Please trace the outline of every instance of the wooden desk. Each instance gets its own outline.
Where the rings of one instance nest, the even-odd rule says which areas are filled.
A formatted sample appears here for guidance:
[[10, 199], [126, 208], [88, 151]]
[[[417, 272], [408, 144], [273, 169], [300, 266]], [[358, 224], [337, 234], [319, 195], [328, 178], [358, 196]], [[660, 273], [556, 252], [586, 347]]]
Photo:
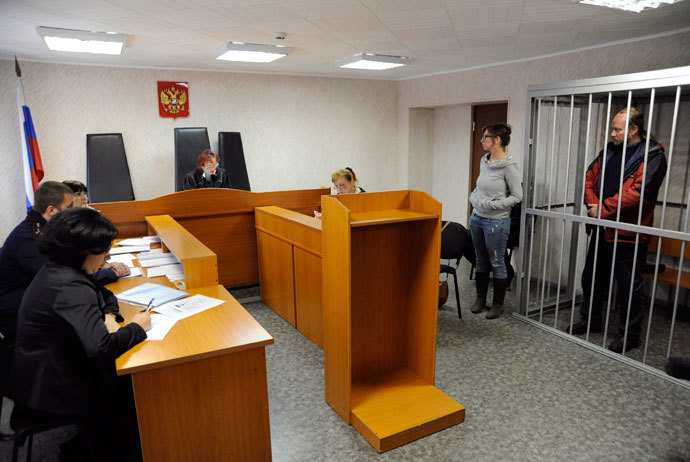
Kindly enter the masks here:
[[255, 216], [262, 301], [318, 346], [322, 349], [323, 341], [321, 245], [321, 220], [293, 211], [274, 206], [255, 208]]
[[145, 216], [148, 227], [148, 235], [157, 234], [161, 239], [161, 245], [164, 252], [168, 251], [174, 254], [184, 267], [185, 275], [185, 287], [190, 289], [200, 287], [210, 286], [218, 284], [217, 256], [189, 232], [168, 215]]
[[[116, 359], [117, 375], [131, 374], [144, 461], [263, 461], [271, 459], [271, 453], [265, 347], [275, 341], [258, 323], [222, 286], [215, 284], [207, 287], [186, 288], [186, 292], [225, 300], [222, 305], [177, 322], [163, 341], [143, 341]], [[160, 236], [164, 246], [175, 252], [181, 261], [203, 263], [216, 256], [169, 217], [146, 217], [152, 229]], [[173, 286], [165, 277], [120, 279], [107, 287], [116, 294], [145, 282]], [[202, 277], [195, 274], [202, 266], [185, 266], [187, 281], [202, 281], [204, 277], [217, 278], [210, 269]], [[120, 302], [121, 311], [127, 322], [141, 307]]]
[[147, 200], [91, 204], [112, 221], [119, 231], [119, 238], [144, 236], [147, 231], [146, 216], [168, 214], [217, 255], [218, 275], [219, 283], [225, 286], [259, 282], [257, 246], [254, 216], [254, 207], [273, 205], [300, 212], [309, 213], [319, 209], [321, 196], [330, 194], [330, 188], [268, 192], [258, 193], [238, 190], [213, 188], [183, 191]]

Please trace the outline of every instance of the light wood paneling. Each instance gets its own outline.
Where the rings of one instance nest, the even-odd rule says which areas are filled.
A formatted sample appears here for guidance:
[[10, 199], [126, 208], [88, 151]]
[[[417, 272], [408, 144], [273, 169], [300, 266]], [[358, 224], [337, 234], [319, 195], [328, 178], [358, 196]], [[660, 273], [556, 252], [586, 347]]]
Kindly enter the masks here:
[[258, 236], [259, 252], [258, 252], [262, 301], [294, 327], [296, 326], [295, 319], [295, 301], [293, 263], [293, 249], [291, 245], [281, 240], [261, 232], [257, 232]]
[[321, 202], [322, 216], [322, 273], [323, 293], [322, 298], [324, 334], [324, 362], [325, 396], [326, 402], [349, 424], [351, 420], [350, 395], [351, 389], [350, 349], [351, 345], [350, 315], [351, 297], [351, 229], [349, 225], [349, 210], [334, 197], [323, 197]]
[[260, 347], [233, 353], [146, 371], [132, 375], [144, 459], [148, 461], [209, 461], [271, 461], [271, 450], [265, 358], [264, 348]]
[[148, 233], [158, 235], [161, 239], [161, 246], [175, 255], [184, 266], [185, 274], [185, 283], [187, 288], [193, 288], [211, 286], [218, 284], [217, 257], [213, 252], [173, 219], [168, 215], [159, 215], [155, 216], [147, 216]]
[[[122, 375], [225, 354], [266, 345], [273, 343], [273, 338], [221, 285], [216, 286], [185, 290], [190, 294], [200, 294], [226, 301], [222, 305], [179, 321], [162, 341], [147, 341], [140, 343], [116, 359], [117, 374]], [[126, 321], [135, 313], [139, 311], [141, 307], [120, 302], [121, 311]], [[109, 289], [117, 294], [122, 286], [108, 285]], [[135, 285], [144, 282], [140, 280]]]
[[[316, 218], [274, 206], [255, 208], [255, 218], [259, 249], [262, 300], [319, 347], [323, 345], [323, 326], [321, 300], [321, 221]], [[272, 265], [271, 269], [264, 265]]]
[[360, 382], [353, 385], [352, 394], [352, 425], [380, 452], [386, 451], [428, 435], [464, 421], [465, 408], [410, 370], [400, 369], [370, 381]]
[[218, 256], [219, 281], [223, 286], [257, 282], [259, 278], [256, 236], [254, 218], [254, 207], [274, 205], [310, 215], [320, 208], [320, 196], [330, 194], [330, 188], [315, 189], [258, 193], [231, 189], [202, 189], [179, 192], [148, 200], [104, 203], [97, 204], [96, 208], [109, 218], [118, 229], [120, 237], [135, 237], [144, 235], [148, 232], [144, 216], [166, 214], [171, 216]]
[[296, 323], [297, 329], [319, 347], [323, 349], [323, 326], [322, 303], [322, 263], [321, 258], [295, 247], [294, 252], [294, 273], [295, 291]]

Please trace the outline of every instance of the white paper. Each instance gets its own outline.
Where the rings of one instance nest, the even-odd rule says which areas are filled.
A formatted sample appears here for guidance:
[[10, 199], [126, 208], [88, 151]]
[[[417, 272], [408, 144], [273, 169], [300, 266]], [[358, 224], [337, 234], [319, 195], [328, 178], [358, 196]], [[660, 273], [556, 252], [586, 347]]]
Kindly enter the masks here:
[[165, 276], [169, 278], [173, 278], [178, 279], [184, 278], [184, 265], [180, 264], [173, 264], [171, 265], [167, 265], [155, 267], [152, 267], [147, 270], [147, 277]]
[[147, 336], [147, 340], [163, 340], [168, 333], [178, 320], [158, 314], [152, 313], [151, 316], [151, 328], [146, 332]]
[[139, 259], [140, 266], [143, 268], [175, 264], [179, 263], [179, 260], [171, 253], [167, 253], [165, 254], [159, 255], [155, 258]]
[[198, 294], [184, 299], [170, 302], [155, 308], [156, 312], [176, 320], [180, 320], [199, 313], [224, 303], [224, 300], [221, 300]]
[[[137, 258], [139, 261], [158, 258], [165, 256], [173, 255], [169, 252], [163, 253], [161, 249], [155, 249], [148, 252], [145, 252], [138, 254]], [[158, 250], [158, 252], [154, 251]]]
[[117, 242], [118, 247], [119, 246], [149, 246], [149, 248], [152, 241], [142, 238], [128, 238], [130, 239], [125, 239]]
[[133, 254], [129, 253], [124, 254], [117, 255], [111, 256], [111, 258], [106, 262], [111, 263], [116, 262], [125, 264], [126, 265], [131, 268], [135, 266], [132, 260], [136, 258]]
[[120, 277], [120, 279], [132, 278], [135, 277], [142, 276], [143, 274], [142, 269], [137, 267], [134, 267], [130, 268], [130, 273], [129, 275]]
[[109, 253], [112, 255], [124, 254], [126, 253], [135, 252], [150, 251], [150, 245], [148, 244], [146, 245], [138, 246], [134, 246], [112, 247]]
[[141, 239], [148, 241], [152, 243], [161, 241], [159, 236], [157, 235], [154, 235], [150, 236], [145, 236]]

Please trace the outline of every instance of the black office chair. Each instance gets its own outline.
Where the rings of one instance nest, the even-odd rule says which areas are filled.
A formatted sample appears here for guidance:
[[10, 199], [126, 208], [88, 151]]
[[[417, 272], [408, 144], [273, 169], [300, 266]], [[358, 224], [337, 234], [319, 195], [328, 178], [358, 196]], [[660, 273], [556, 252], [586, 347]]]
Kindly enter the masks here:
[[129, 201], [135, 200], [122, 134], [117, 132], [108, 134], [86, 134], [87, 154], [87, 183], [89, 202], [95, 203], [104, 202]]
[[[57, 416], [42, 416], [38, 418], [25, 408], [15, 404], [10, 419], [10, 426], [14, 433], [0, 433], [0, 440], [9, 441], [13, 441], [12, 462], [18, 462], [19, 449], [27, 442], [26, 459], [27, 462], [31, 461], [33, 438], [34, 435], [59, 428], [69, 426], [76, 425], [75, 421], [69, 417]], [[0, 400], [0, 406], [3, 404]]]
[[[206, 149], [210, 149], [210, 144], [206, 127], [183, 127], [174, 129], [175, 169], [175, 191], [183, 191], [183, 181], [186, 174], [197, 167], [197, 161], [200, 153]], [[223, 156], [220, 154], [221, 166], [223, 165]]]
[[441, 259], [456, 260], [455, 265], [445, 264], [440, 264], [440, 274], [449, 274], [453, 276], [455, 288], [456, 300], [459, 318], [462, 318], [457, 279], [457, 269], [463, 254], [465, 239], [467, 232], [466, 228], [461, 224], [453, 222], [443, 223], [445, 227], [442, 232], [441, 239]]

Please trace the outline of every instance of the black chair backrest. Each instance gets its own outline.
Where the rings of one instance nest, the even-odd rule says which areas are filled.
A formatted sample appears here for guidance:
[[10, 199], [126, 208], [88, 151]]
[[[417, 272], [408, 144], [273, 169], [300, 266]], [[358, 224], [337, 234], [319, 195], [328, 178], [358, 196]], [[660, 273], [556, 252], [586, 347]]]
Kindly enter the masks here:
[[520, 224], [521, 206], [521, 202], [512, 207], [510, 214], [510, 218], [511, 222], [510, 226], [509, 237], [506, 245], [507, 249], [511, 249], [519, 245]]
[[[462, 258], [467, 230], [463, 225], [455, 222], [449, 222], [443, 231], [441, 237], [441, 258], [446, 259], [458, 259]], [[443, 225], [447, 224], [443, 221]]]
[[218, 138], [219, 154], [222, 160], [221, 166], [227, 171], [231, 188], [251, 191], [245, 160], [240, 132], [218, 132]]
[[[189, 127], [187, 128], [174, 128], [174, 134], [175, 156], [175, 191], [181, 191], [185, 174], [197, 168], [197, 161], [200, 153], [206, 149], [210, 149], [207, 127]], [[219, 154], [221, 159], [222, 166], [222, 155]]]
[[124, 201], [130, 201], [135, 199], [132, 186], [131, 178], [121, 132], [108, 134], [86, 134], [87, 156], [87, 184], [89, 203]]

